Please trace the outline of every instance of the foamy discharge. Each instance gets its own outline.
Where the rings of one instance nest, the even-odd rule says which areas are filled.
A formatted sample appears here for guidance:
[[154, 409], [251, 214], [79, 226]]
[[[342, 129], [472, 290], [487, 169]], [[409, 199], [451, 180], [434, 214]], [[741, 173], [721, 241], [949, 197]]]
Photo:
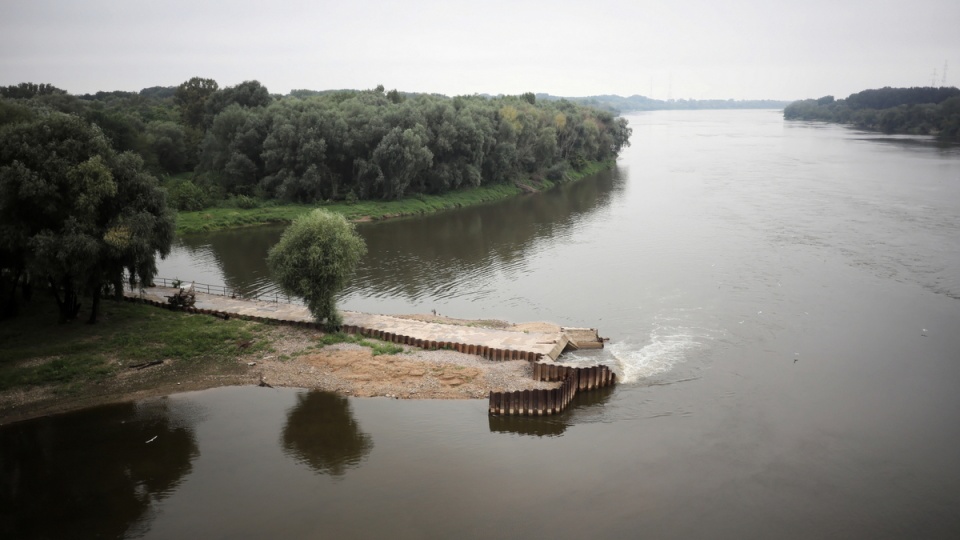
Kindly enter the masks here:
[[661, 326], [651, 331], [649, 343], [641, 346], [629, 341], [613, 343], [608, 346], [608, 350], [616, 360], [618, 365], [620, 382], [631, 383], [670, 371], [677, 365], [684, 362], [690, 353], [705, 346], [705, 335], [692, 328]]

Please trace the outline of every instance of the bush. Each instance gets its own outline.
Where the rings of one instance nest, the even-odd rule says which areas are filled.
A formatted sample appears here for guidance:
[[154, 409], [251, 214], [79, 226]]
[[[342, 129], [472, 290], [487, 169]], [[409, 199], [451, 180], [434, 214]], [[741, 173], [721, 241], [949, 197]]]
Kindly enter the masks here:
[[177, 180], [169, 183], [166, 187], [168, 195], [168, 202], [177, 209], [183, 211], [192, 211], [201, 210], [209, 206], [209, 197], [203, 189], [189, 180]]
[[546, 178], [551, 181], [556, 182], [563, 180], [566, 171], [568, 167], [566, 162], [561, 161], [551, 166], [546, 172]]
[[260, 207], [261, 205], [260, 201], [256, 198], [245, 195], [234, 195], [227, 199], [225, 206], [243, 209], [252, 209]]

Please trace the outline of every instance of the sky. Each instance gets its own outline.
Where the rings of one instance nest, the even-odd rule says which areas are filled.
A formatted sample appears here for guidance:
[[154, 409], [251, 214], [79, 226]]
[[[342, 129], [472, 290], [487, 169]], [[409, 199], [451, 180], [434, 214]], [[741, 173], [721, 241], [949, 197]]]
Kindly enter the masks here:
[[0, 86], [29, 82], [52, 84], [74, 94], [116, 90], [136, 91], [150, 86], [175, 86], [195, 76], [215, 79], [222, 88], [257, 79], [273, 93], [285, 94], [294, 89], [368, 89], [381, 84], [387, 89], [453, 95], [543, 93], [570, 97], [602, 94], [641, 95], [658, 99], [801, 99], [833, 95], [839, 98], [869, 88], [941, 85], [946, 64], [946, 85], [960, 87], [960, 0], [704, 0], [484, 1], [480, 2], [401, 0], [229, 1], [0, 0]]

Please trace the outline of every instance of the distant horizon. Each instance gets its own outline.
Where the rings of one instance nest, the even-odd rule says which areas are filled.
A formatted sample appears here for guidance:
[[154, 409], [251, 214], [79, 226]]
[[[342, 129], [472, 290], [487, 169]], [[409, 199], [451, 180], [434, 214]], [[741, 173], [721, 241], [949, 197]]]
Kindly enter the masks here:
[[84, 90], [78, 91], [50, 80], [23, 80], [14, 82], [0, 73], [0, 86], [14, 86], [21, 83], [51, 84], [75, 96], [115, 91], [134, 92], [153, 87], [174, 88], [193, 77], [210, 78], [215, 79], [220, 88], [235, 86], [243, 82], [256, 80], [269, 90], [271, 94], [288, 96], [292, 91], [303, 90], [322, 92], [371, 90], [382, 84], [386, 90], [395, 89], [401, 93], [420, 94], [436, 94], [450, 97], [476, 95], [518, 95], [529, 92], [538, 95], [542, 94], [561, 97], [586, 98], [599, 96], [638, 97], [665, 102], [676, 101], [769, 101], [790, 102], [808, 99], [814, 99], [830, 95], [840, 99], [864, 90], [877, 89], [888, 87], [897, 88], [930, 87], [958, 87], [948, 82], [944, 84], [920, 81], [916, 84], [904, 84], [884, 83], [843, 92], [829, 92], [816, 95], [809, 95], [792, 98], [770, 97], [696, 97], [688, 96], [656, 97], [637, 91], [628, 91], [622, 92], [608, 90], [585, 94], [557, 93], [553, 91], [533, 90], [509, 91], [493, 91], [455, 92], [432, 90], [410, 90], [378, 82], [365, 86], [347, 87], [343, 86], [322, 88], [312, 88], [306, 85], [285, 85], [284, 90], [276, 91], [264, 78], [248, 77], [224, 82], [214, 77], [202, 75], [193, 75], [175, 83], [165, 84], [128, 85], [124, 87], [99, 88], [91, 90], [95, 84], [91, 82], [83, 86]]
[[[850, 95], [825, 94], [821, 96], [809, 96], [792, 99], [768, 98], [739, 98], [727, 97], [721, 98], [715, 97], [699, 98], [677, 97], [667, 99], [652, 97], [641, 93], [623, 94], [611, 92], [604, 92], [586, 95], [568, 95], [537, 91], [528, 91], [513, 93], [500, 92], [496, 93], [486, 92], [462, 93], [454, 94], [432, 91], [412, 91], [399, 88], [393, 88], [383, 85], [386, 91], [394, 89], [403, 94], [420, 94], [443, 95], [449, 97], [477, 95], [496, 96], [503, 96], [520, 95], [528, 92], [538, 96], [544, 95], [561, 98], [581, 99], [610, 96], [628, 99], [633, 98], [640, 98], [667, 103], [671, 102], [692, 101], [722, 101], [749, 102], [768, 101], [789, 103], [806, 99], [814, 99], [830, 95], [842, 100]], [[185, 80], [175, 84], [156, 84], [148, 85], [132, 90], [120, 88], [102, 88], [91, 91], [76, 92], [49, 81], [33, 80], [28, 80], [7, 84], [0, 84], [0, 86], [16, 86], [23, 83], [42, 84], [50, 84], [74, 96], [94, 95], [100, 92], [126, 92], [137, 93], [150, 88], [175, 88], [190, 79]], [[220, 88], [235, 86], [245, 81], [258, 81], [273, 95], [287, 96], [296, 91], [332, 92], [343, 91], [365, 91], [374, 89], [377, 85], [367, 88], [317, 88], [295, 87], [285, 92], [277, 92], [272, 89], [260, 79], [254, 78], [248, 78], [236, 83], [226, 84], [216, 81]], [[886, 85], [879, 87], [856, 90], [852, 94], [865, 90], [895, 86]]]
[[[704, 102], [773, 102], [781, 104], [789, 104], [794, 102], [831, 96], [840, 100], [863, 91], [885, 88], [916, 88], [931, 87], [931, 85], [899, 86], [886, 85], [870, 88], [863, 88], [845, 95], [831, 94], [816, 96], [808, 96], [795, 99], [760, 98], [678, 98], [664, 99], [651, 97], [640, 93], [635, 93], [627, 95], [607, 92], [587, 95], [563, 95], [544, 92], [529, 91], [514, 93], [503, 93], [477, 92], [470, 94], [453, 94], [431, 91], [411, 91], [395, 88], [402, 94], [415, 94], [442, 95], [448, 97], [480, 95], [493, 97], [517, 95], [532, 93], [537, 96], [545, 96], [575, 100], [582, 100], [594, 98], [611, 97], [625, 99], [638, 98], [663, 103]], [[374, 85], [368, 88], [326, 88], [320, 89], [298, 86], [284, 93], [274, 91], [260, 80], [255, 78], [249, 78], [234, 84], [223, 84], [217, 80], [219, 88], [234, 86], [245, 81], [258, 81], [273, 95], [288, 96], [295, 91], [329, 92], [346, 91], [365, 91], [374, 89], [378, 86], [384, 86], [385, 91], [394, 89], [381, 84]], [[74, 96], [95, 95], [99, 92], [126, 92], [137, 93], [150, 88], [176, 88], [188, 79], [179, 83], [168, 85], [156, 84], [144, 86], [135, 90], [115, 89], [104, 89], [77, 93], [48, 81], [22, 81], [10, 84], [0, 84], [0, 86], [14, 86], [25, 83], [40, 84], [50, 84]], [[936, 88], [941, 87], [956, 88], [956, 85], [932, 85]]]
[[[394, 89], [403, 94], [424, 94], [443, 95], [449, 97], [477, 95], [496, 96], [520, 95], [528, 92], [537, 95], [575, 99], [582, 99], [609, 96], [628, 99], [633, 98], [640, 98], [667, 103], [688, 101], [718, 101], [751, 102], [769, 101], [787, 103], [809, 99], [816, 99], [830, 95], [838, 99], [844, 99], [861, 91], [885, 88], [946, 87], [958, 87], [950, 84], [899, 86], [889, 84], [856, 90], [847, 94], [828, 93], [820, 95], [799, 97], [794, 99], [787, 99], [764, 97], [760, 98], [710, 97], [703, 98], [675, 97], [668, 99], [652, 97], [641, 93], [621, 94], [613, 92], [604, 92], [586, 95], [568, 95], [529, 90], [515, 93], [501, 92], [446, 93], [435, 91], [417, 91], [394, 88], [384, 85], [385, 91]], [[23, 83], [50, 84], [74, 96], [93, 95], [99, 92], [129, 92], [136, 93], [149, 88], [175, 88], [190, 78], [175, 84], [151, 84], [132, 90], [121, 88], [102, 88], [91, 91], [76, 92], [50, 81], [42, 80], [26, 80], [13, 83], [0, 84], [0, 86], [15, 86]], [[296, 91], [332, 92], [341, 91], [359, 91], [372, 90], [382, 83], [365, 88], [308, 88], [304, 86], [296, 86], [285, 92], [276, 92], [262, 80], [257, 78], [247, 78], [235, 83], [226, 84], [216, 81], [220, 88], [235, 86], [245, 81], [258, 81], [273, 95], [287, 96]], [[202, 78], [211, 78], [198, 75]]]
[[802, 3], [774, 3], [758, 0], [719, 3], [706, 0], [653, 1], [595, 0], [587, 4], [570, 0], [499, 0], [451, 5], [437, 0], [364, 0], [335, 4], [280, 0], [268, 5], [250, 0], [236, 0], [227, 7], [214, 3], [172, 0], [163, 3], [35, 0], [28, 2], [0, 2], [0, 87], [26, 81], [51, 84], [75, 94], [117, 90], [134, 91], [156, 85], [177, 85], [195, 76], [214, 79], [222, 86], [234, 86], [253, 76], [274, 93], [285, 94], [296, 88], [372, 88], [381, 83], [403, 91], [449, 95], [545, 93], [562, 96], [641, 95], [658, 100], [760, 100], [793, 101], [830, 95], [845, 96], [865, 89], [956, 84], [960, 79], [960, 2], [953, 0], [917, 0], [910, 2], [808, 0]]

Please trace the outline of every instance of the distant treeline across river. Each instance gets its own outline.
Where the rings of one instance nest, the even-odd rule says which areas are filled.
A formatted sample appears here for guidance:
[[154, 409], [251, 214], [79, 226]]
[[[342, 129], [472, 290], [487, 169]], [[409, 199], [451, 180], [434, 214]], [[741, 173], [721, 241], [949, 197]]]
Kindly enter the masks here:
[[886, 88], [866, 90], [851, 95], [845, 99], [836, 99], [832, 96], [797, 101], [787, 106], [784, 111], [784, 119], [812, 120], [848, 124], [858, 128], [891, 134], [895, 133], [925, 135], [934, 135], [944, 141], [960, 141], [960, 89], [953, 87], [930, 87], [896, 88]]

